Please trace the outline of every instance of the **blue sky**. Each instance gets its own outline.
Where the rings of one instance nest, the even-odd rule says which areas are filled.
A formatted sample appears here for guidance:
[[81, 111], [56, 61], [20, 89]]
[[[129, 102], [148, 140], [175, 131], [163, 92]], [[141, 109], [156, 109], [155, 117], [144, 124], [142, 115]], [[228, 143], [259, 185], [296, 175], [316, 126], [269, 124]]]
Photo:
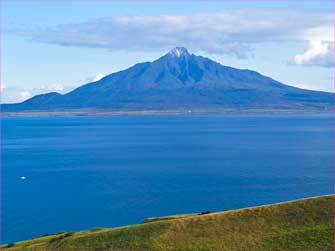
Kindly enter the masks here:
[[333, 49], [334, 6], [333, 1], [212, 1], [130, 1], [89, 1], [2, 1], [2, 51], [1, 55], [2, 65], [2, 103], [18, 102], [37, 94], [52, 91], [64, 93], [76, 87], [110, 73], [127, 68], [135, 63], [154, 60], [176, 46], [183, 46], [188, 48], [190, 52], [211, 58], [225, 65], [240, 68], [252, 69], [287, 84], [315, 90], [333, 91], [334, 76], [333, 71], [334, 62]]

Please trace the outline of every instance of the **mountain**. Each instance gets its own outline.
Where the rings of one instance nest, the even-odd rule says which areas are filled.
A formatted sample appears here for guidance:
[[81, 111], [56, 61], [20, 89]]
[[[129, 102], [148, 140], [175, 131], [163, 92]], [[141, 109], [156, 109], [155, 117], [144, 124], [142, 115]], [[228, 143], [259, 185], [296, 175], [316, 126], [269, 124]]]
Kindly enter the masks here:
[[198, 214], [182, 215], [154, 218], [144, 221], [147, 223], [115, 228], [93, 228], [89, 230], [77, 232], [63, 232], [56, 234], [49, 234], [29, 240], [2, 245], [0, 250], [136, 250], [334, 250], [334, 195], [329, 195], [263, 206], [211, 213], [205, 212]]
[[229, 109], [236, 110], [260, 109], [281, 110], [332, 110], [333, 104], [333, 94], [329, 93], [306, 90], [289, 86], [250, 70], [245, 70], [224, 66], [210, 59], [192, 54], [182, 47], [176, 47], [165, 55], [152, 62], [139, 63], [125, 70], [111, 74], [98, 81], [86, 84], [64, 95], [54, 92], [35, 96], [21, 103], [2, 105], [3, 111], [55, 111], [78, 110], [86, 109], [100, 111], [121, 111], [180, 110], [197, 110], [208, 111]]

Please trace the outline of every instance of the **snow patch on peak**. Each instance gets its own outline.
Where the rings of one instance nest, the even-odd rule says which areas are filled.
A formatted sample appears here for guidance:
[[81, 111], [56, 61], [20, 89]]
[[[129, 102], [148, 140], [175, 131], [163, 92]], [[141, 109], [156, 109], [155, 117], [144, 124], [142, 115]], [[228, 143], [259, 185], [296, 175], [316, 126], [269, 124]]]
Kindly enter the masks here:
[[168, 54], [173, 56], [180, 57], [184, 55], [190, 55], [186, 48], [182, 47], [175, 47], [175, 48], [171, 50]]

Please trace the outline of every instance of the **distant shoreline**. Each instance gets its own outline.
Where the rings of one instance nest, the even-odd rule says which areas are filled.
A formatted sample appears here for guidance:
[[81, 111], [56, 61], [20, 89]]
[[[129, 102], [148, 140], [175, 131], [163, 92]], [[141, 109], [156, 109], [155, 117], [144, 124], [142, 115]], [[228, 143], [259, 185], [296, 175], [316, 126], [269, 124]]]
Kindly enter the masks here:
[[239, 110], [235, 109], [208, 110], [203, 110], [197, 109], [199, 110], [118, 110], [111, 111], [93, 110], [80, 110], [58, 111], [32, 111], [10, 112], [1, 112], [1, 117], [33, 117], [68, 116], [102, 116], [110, 116], [129, 115], [127, 116], [136, 115], [140, 116], [151, 115], [249, 115], [260, 115], [293, 114], [334, 114], [334, 110], [309, 110], [277, 109], [243, 109]]

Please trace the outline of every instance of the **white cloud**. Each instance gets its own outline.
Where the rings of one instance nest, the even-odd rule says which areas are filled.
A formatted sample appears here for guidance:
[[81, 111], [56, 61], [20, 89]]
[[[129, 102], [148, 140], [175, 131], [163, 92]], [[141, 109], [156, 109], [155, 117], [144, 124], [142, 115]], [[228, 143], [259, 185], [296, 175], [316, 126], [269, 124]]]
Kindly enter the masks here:
[[106, 75], [102, 73], [98, 73], [98, 74], [91, 76], [85, 78], [78, 81], [78, 85], [85, 84], [87, 83], [99, 81], [101, 79], [106, 76]]
[[32, 95], [29, 91], [25, 90], [21, 91], [20, 90], [19, 95], [21, 100], [25, 100], [31, 97]]
[[35, 41], [68, 46], [103, 48], [113, 50], [123, 50], [144, 51], [162, 49], [166, 50], [176, 46], [184, 46], [196, 51], [203, 51], [209, 53], [234, 55], [239, 58], [244, 58], [249, 55], [252, 43], [258, 43], [266, 41], [305, 41], [312, 40], [333, 41], [334, 34], [333, 27], [334, 20], [333, 13], [327, 13], [307, 10], [271, 9], [261, 8], [263, 9], [233, 9], [210, 13], [187, 15], [127, 16], [118, 16], [102, 18], [80, 23], [70, 23], [44, 28], [11, 30], [17, 34], [28, 37]]
[[107, 75], [104, 75], [106, 74], [100, 73], [96, 75], [92, 80], [93, 82], [98, 81]]
[[329, 67], [333, 67], [334, 65], [334, 43], [325, 42], [317, 41], [310, 41], [308, 47], [308, 49], [302, 54], [296, 55], [294, 58], [295, 63], [299, 65], [315, 65]]
[[69, 88], [62, 86], [64, 85], [59, 84], [55, 83], [57, 84], [42, 85], [38, 87], [27, 88], [35, 95], [40, 93], [51, 92], [56, 92], [63, 93]]
[[53, 91], [60, 92], [64, 91], [64, 86], [60, 84], [50, 84], [52, 85], [44, 86], [44, 89], [46, 89], [50, 91]]

